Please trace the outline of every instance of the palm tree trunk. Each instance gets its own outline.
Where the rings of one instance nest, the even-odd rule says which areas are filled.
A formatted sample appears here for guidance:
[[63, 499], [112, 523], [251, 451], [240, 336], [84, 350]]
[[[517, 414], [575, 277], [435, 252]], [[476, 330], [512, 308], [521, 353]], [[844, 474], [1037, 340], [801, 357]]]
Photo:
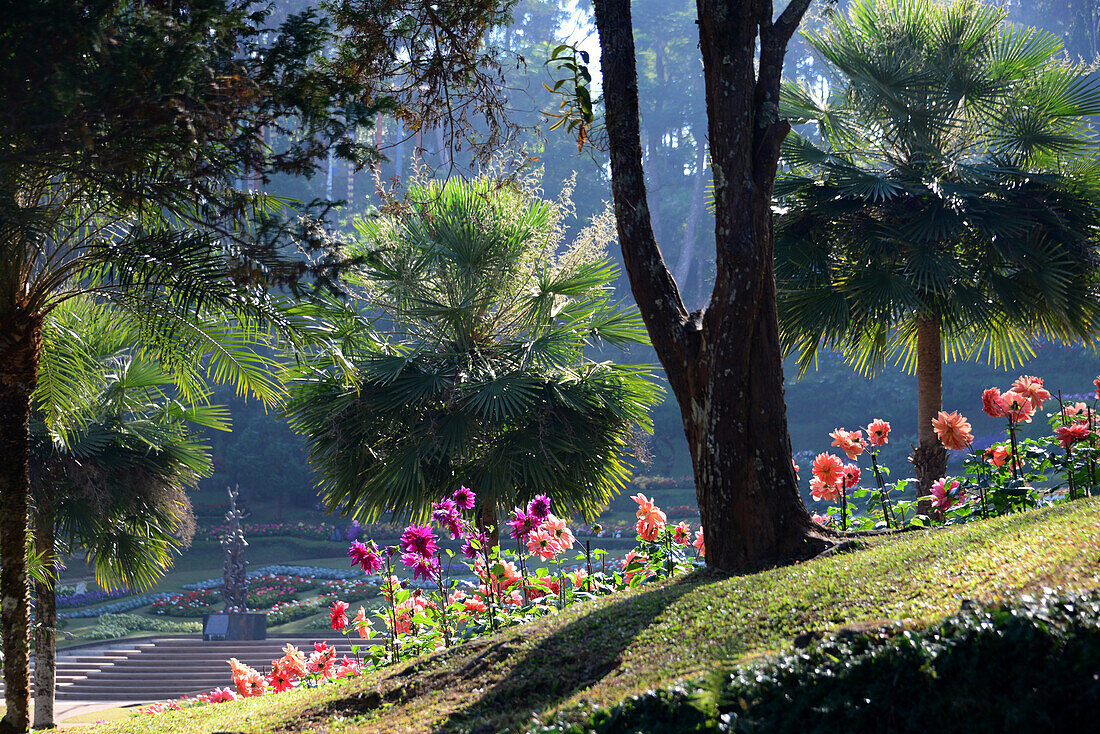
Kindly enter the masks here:
[[500, 540], [500, 535], [499, 520], [494, 502], [486, 502], [478, 507], [476, 511], [478, 518], [479, 531], [488, 534], [490, 539], [489, 544], [490, 548], [499, 544]]
[[48, 486], [43, 492], [36, 510], [35, 534], [38, 551], [44, 553], [46, 582], [37, 581], [34, 586], [36, 623], [34, 632], [35, 650], [34, 693], [34, 728], [39, 729], [55, 728], [54, 709], [56, 686], [56, 635], [57, 619], [56, 590], [58, 579], [58, 570], [55, 555], [53, 492]]
[[5, 714], [0, 723], [0, 734], [21, 734], [29, 728], [29, 606], [26, 555], [28, 532], [29, 461], [31, 397], [36, 385], [39, 354], [41, 349], [41, 316], [16, 307], [6, 312], [0, 320], [0, 632], [4, 660]]
[[[918, 482], [918, 496], [929, 496], [933, 481], [945, 476], [947, 467], [947, 453], [933, 430], [932, 422], [942, 408], [942, 347], [939, 319], [935, 316], [917, 318], [917, 368], [918, 444], [911, 460], [913, 464]], [[929, 501], [920, 502], [919, 511], [923, 514], [928, 514], [932, 508]]]

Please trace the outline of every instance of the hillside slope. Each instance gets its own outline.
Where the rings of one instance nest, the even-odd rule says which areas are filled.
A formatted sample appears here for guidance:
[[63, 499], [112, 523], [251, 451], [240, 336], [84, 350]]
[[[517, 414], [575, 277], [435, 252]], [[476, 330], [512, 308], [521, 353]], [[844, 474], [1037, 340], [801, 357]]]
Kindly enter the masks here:
[[958, 609], [963, 600], [996, 601], [1048, 586], [1067, 590], [1100, 589], [1100, 500], [1095, 499], [941, 530], [908, 534], [878, 541], [865, 550], [741, 577], [726, 578], [700, 572], [683, 579], [576, 606], [556, 616], [345, 683], [102, 726], [100, 732], [333, 731], [378, 732], [489, 732], [528, 729], [536, 716], [540, 720], [584, 718], [594, 708], [608, 707], [646, 690], [693, 678], [733, 661], [788, 647], [797, 635], [886, 620], [904, 620], [916, 625], [934, 622]]

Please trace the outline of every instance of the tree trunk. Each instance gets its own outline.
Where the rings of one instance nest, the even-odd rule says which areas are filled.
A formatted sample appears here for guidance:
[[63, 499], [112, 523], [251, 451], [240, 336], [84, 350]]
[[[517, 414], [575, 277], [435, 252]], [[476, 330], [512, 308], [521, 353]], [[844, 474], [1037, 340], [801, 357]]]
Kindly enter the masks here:
[[495, 504], [491, 502], [486, 502], [483, 504], [480, 503], [475, 512], [478, 518], [478, 527], [481, 532], [486, 533], [489, 537], [489, 544], [490, 548], [499, 544], [500, 540], [500, 524]]
[[39, 551], [45, 553], [45, 571], [49, 583], [35, 582], [35, 611], [36, 623], [34, 631], [35, 649], [34, 694], [34, 728], [39, 729], [55, 728], [54, 709], [56, 686], [56, 633], [57, 621], [56, 590], [58, 579], [58, 569], [55, 556], [54, 515], [52, 490], [47, 487], [39, 499], [35, 514], [35, 528], [36, 544]]
[[[679, 404], [692, 459], [706, 546], [707, 566], [731, 573], [811, 557], [832, 545], [829, 532], [814, 523], [802, 502], [792, 464], [785, 409], [775, 293], [771, 201], [780, 145], [790, 126], [776, 116], [784, 47], [810, 0], [793, 0], [773, 24], [770, 2], [698, 0], [698, 12], [706, 87], [710, 145], [715, 185], [717, 275], [710, 301], [704, 310], [688, 314], [655, 240], [645, 186], [638, 113], [638, 88], [629, 0], [596, 0], [595, 9], [600, 41], [614, 202], [621, 246], [632, 289], [655, 348]], [[761, 35], [759, 65], [755, 56], [758, 27]]]
[[0, 633], [4, 658], [5, 714], [0, 723], [0, 734], [20, 734], [29, 728], [29, 609], [26, 555], [28, 532], [29, 459], [31, 396], [36, 384], [38, 362], [41, 346], [41, 316], [16, 307], [6, 313], [0, 327]]
[[[942, 346], [939, 322], [934, 315], [929, 318], [917, 318], [917, 362], [918, 444], [911, 459], [918, 482], [918, 496], [928, 496], [934, 481], [945, 476], [947, 468], [947, 452], [939, 440], [932, 426], [932, 422], [942, 408]], [[931, 501], [922, 501], [917, 509], [924, 515], [931, 511]]]

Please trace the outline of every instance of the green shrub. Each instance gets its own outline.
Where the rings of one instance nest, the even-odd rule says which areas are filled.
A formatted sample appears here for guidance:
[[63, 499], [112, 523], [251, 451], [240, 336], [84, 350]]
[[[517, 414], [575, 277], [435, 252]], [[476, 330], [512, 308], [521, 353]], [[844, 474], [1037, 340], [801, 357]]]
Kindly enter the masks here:
[[200, 622], [175, 622], [138, 615], [137, 614], [104, 614], [97, 618], [97, 624], [79, 635], [87, 640], [103, 640], [119, 638], [140, 631], [158, 632], [168, 634], [181, 634], [201, 632], [202, 627]]
[[917, 631], [896, 625], [841, 633], [763, 662], [727, 669], [687, 687], [649, 692], [588, 716], [588, 724], [564, 724], [533, 729], [541, 731], [653, 734], [690, 731], [794, 733], [817, 732], [963, 732], [975, 734], [1011, 731], [1089, 731], [1100, 702], [1100, 594], [1034, 598], [986, 608], [966, 608], [938, 625]]

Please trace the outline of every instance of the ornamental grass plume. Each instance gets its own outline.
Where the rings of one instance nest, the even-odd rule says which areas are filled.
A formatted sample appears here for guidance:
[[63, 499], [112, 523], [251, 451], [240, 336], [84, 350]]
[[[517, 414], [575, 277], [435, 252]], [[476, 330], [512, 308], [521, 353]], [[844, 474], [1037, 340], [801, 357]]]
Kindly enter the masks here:
[[1027, 397], [1030, 401], [1034, 411], [1042, 410], [1043, 402], [1051, 398], [1051, 393], [1044, 388], [1043, 379], [1035, 376], [1024, 375], [1015, 380], [1011, 390]]
[[866, 427], [867, 437], [867, 443], [873, 446], [881, 446], [889, 442], [888, 437], [891, 427], [890, 423], [882, 419], [875, 419]]
[[816, 456], [812, 466], [812, 473], [814, 477], [823, 484], [834, 485], [840, 481], [843, 469], [843, 463], [840, 458], [834, 455], [826, 453], [823, 453]]
[[970, 423], [962, 415], [957, 412], [948, 413], [944, 411], [940, 411], [937, 418], [932, 420], [933, 428], [942, 444], [949, 450], [965, 450], [973, 441], [973, 437]]
[[854, 461], [862, 454], [865, 449], [865, 445], [863, 440], [861, 431], [849, 431], [839, 428], [828, 434], [834, 439], [832, 445], [839, 448], [846, 454], [849, 459]]

